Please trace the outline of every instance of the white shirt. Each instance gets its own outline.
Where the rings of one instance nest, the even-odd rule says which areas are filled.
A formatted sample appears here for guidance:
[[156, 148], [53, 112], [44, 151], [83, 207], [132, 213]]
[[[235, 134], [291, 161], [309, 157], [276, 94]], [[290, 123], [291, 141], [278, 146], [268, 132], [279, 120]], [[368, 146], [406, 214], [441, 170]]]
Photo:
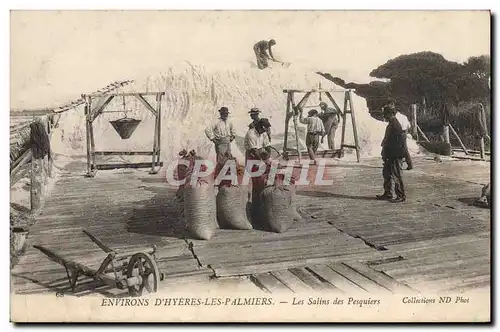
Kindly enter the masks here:
[[407, 117], [403, 114], [399, 112], [396, 113], [396, 118], [404, 131], [408, 131], [411, 129], [411, 125]]
[[319, 117], [315, 116], [310, 116], [312, 117], [303, 118], [299, 118], [300, 122], [307, 125], [307, 129], [308, 133], [324, 133], [325, 131], [324, 125], [322, 120]]
[[245, 137], [244, 143], [245, 149], [246, 150], [255, 149], [259, 149], [264, 148], [270, 146], [270, 145], [269, 139], [267, 133], [260, 134], [254, 129], [256, 128], [253, 128], [249, 129]]
[[220, 118], [215, 121], [209, 126], [205, 129], [205, 133], [207, 137], [211, 140], [216, 139], [218, 139], [231, 136], [236, 136], [236, 133], [233, 125], [231, 121], [228, 119], [224, 121]]

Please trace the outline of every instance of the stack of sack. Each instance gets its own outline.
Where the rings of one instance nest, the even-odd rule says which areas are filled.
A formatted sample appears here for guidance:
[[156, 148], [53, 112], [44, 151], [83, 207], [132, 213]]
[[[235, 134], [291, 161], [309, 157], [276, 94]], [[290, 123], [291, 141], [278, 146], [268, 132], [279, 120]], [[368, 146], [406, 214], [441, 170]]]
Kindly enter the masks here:
[[[227, 153], [221, 162], [217, 164], [215, 171], [215, 177], [219, 176], [220, 172], [224, 171], [221, 177], [225, 175], [232, 175], [230, 172], [236, 170], [237, 174], [237, 183], [234, 183], [230, 180], [222, 180], [218, 185], [218, 191], [216, 199], [217, 213], [217, 218], [219, 227], [224, 228], [247, 230], [253, 229], [251, 222], [249, 220], [247, 212], [248, 194], [248, 187], [240, 185], [245, 171], [244, 166], [238, 164], [235, 157]], [[227, 168], [231, 162], [232, 166]], [[223, 166], [228, 165], [225, 169]]]

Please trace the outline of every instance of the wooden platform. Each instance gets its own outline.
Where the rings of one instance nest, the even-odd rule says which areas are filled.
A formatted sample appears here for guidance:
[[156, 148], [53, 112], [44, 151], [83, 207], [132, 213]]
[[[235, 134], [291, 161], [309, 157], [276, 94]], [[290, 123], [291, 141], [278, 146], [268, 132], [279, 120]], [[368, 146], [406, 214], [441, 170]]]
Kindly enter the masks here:
[[[365, 161], [360, 164], [343, 162], [327, 167], [326, 178], [335, 180], [333, 186], [310, 187], [298, 189], [297, 201], [303, 220], [297, 223], [288, 232], [281, 234], [259, 231], [219, 230], [210, 241], [193, 240], [184, 232], [173, 196], [175, 191], [167, 186], [162, 172], [150, 176], [146, 170], [101, 171], [93, 178], [84, 178], [85, 166], [76, 162], [67, 166], [69, 172], [58, 181], [41, 214], [30, 231], [26, 253], [12, 272], [13, 290], [19, 293], [36, 293], [68, 289], [65, 270], [31, 246], [38, 244], [53, 248], [81, 263], [96, 266], [105, 255], [81, 231], [86, 228], [116, 250], [138, 250], [157, 245], [159, 249], [159, 268], [166, 276], [164, 285], [174, 285], [179, 282], [203, 282], [223, 277], [246, 276], [255, 284], [256, 289], [272, 292], [330, 291], [335, 292], [424, 292], [428, 290], [464, 290], [476, 287], [490, 287], [490, 210], [471, 206], [481, 191], [481, 185], [489, 182], [489, 164], [467, 161], [447, 161], [440, 163], [422, 158], [415, 160], [415, 170], [403, 172], [408, 195], [407, 203], [397, 204], [375, 200], [373, 195], [381, 193], [382, 180], [380, 160]], [[117, 292], [83, 279], [77, 296], [97, 292], [107, 296], [116, 296]]]

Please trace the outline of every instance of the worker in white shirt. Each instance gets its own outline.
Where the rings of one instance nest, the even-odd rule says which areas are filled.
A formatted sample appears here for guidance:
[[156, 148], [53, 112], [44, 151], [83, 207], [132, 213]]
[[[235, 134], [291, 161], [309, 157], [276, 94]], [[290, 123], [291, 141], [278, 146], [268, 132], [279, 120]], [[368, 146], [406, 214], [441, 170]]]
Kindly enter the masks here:
[[[396, 111], [396, 118], [400, 124], [403, 130], [404, 134], [403, 141], [404, 141], [405, 151], [405, 159], [407, 166], [407, 170], [411, 170], [413, 167], [412, 160], [408, 149], [407, 142], [407, 136], [409, 133], [411, 129], [411, 124], [406, 116], [397, 110]], [[394, 104], [390, 104], [389, 106], [394, 109], [395, 109], [395, 105]]]
[[205, 133], [208, 139], [212, 141], [215, 145], [215, 149], [217, 157], [217, 162], [222, 161], [226, 153], [231, 154], [231, 142], [235, 139], [236, 135], [234, 127], [231, 121], [228, 120], [229, 112], [228, 107], [221, 107], [219, 110], [220, 118], [210, 125], [205, 129]]
[[314, 109], [310, 110], [307, 118], [303, 118], [303, 111], [304, 110], [300, 109], [300, 116], [299, 121], [302, 123], [307, 125], [306, 145], [310, 159], [316, 164], [316, 153], [319, 146], [320, 137], [325, 136], [325, 130], [323, 122], [318, 116], [318, 111]]
[[249, 129], [245, 137], [244, 143], [246, 154], [246, 160], [262, 160], [262, 152], [270, 153], [270, 142], [267, 133], [271, 126], [268, 119], [262, 118], [255, 122]]
[[[265, 163], [270, 155], [270, 143], [266, 132], [271, 126], [267, 119], [259, 119], [254, 125], [250, 127], [245, 137], [244, 144], [246, 152], [245, 156], [246, 158], [245, 165], [250, 160], [263, 160]], [[252, 200], [252, 217], [259, 221], [259, 210], [261, 209], [260, 198], [260, 193], [265, 186], [266, 180], [265, 175], [252, 177], [252, 192], [251, 196]], [[252, 165], [251, 172], [257, 172], [259, 169], [259, 165]]]

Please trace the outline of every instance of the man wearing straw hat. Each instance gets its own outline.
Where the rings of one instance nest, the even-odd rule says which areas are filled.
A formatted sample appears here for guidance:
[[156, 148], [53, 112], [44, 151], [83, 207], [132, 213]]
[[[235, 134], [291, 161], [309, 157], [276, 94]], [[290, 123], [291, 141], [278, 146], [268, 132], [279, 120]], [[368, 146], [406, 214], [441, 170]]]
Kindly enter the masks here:
[[215, 145], [215, 149], [217, 157], [217, 162], [220, 162], [224, 157], [226, 153], [231, 153], [231, 142], [235, 139], [236, 135], [234, 127], [232, 122], [228, 120], [229, 112], [228, 108], [223, 106], [219, 109], [220, 117], [219, 119], [205, 129], [205, 133], [208, 139], [212, 141]]
[[[261, 120], [259, 114], [261, 113], [260, 109], [254, 107], [248, 112], [250, 116], [253, 121], [249, 126], [249, 128], [255, 128], [255, 127], [259, 122]], [[270, 143], [271, 141], [271, 129], [270, 124], [269, 126], [266, 130], [267, 135]], [[267, 121], [267, 119], [263, 118], [264, 119]]]

